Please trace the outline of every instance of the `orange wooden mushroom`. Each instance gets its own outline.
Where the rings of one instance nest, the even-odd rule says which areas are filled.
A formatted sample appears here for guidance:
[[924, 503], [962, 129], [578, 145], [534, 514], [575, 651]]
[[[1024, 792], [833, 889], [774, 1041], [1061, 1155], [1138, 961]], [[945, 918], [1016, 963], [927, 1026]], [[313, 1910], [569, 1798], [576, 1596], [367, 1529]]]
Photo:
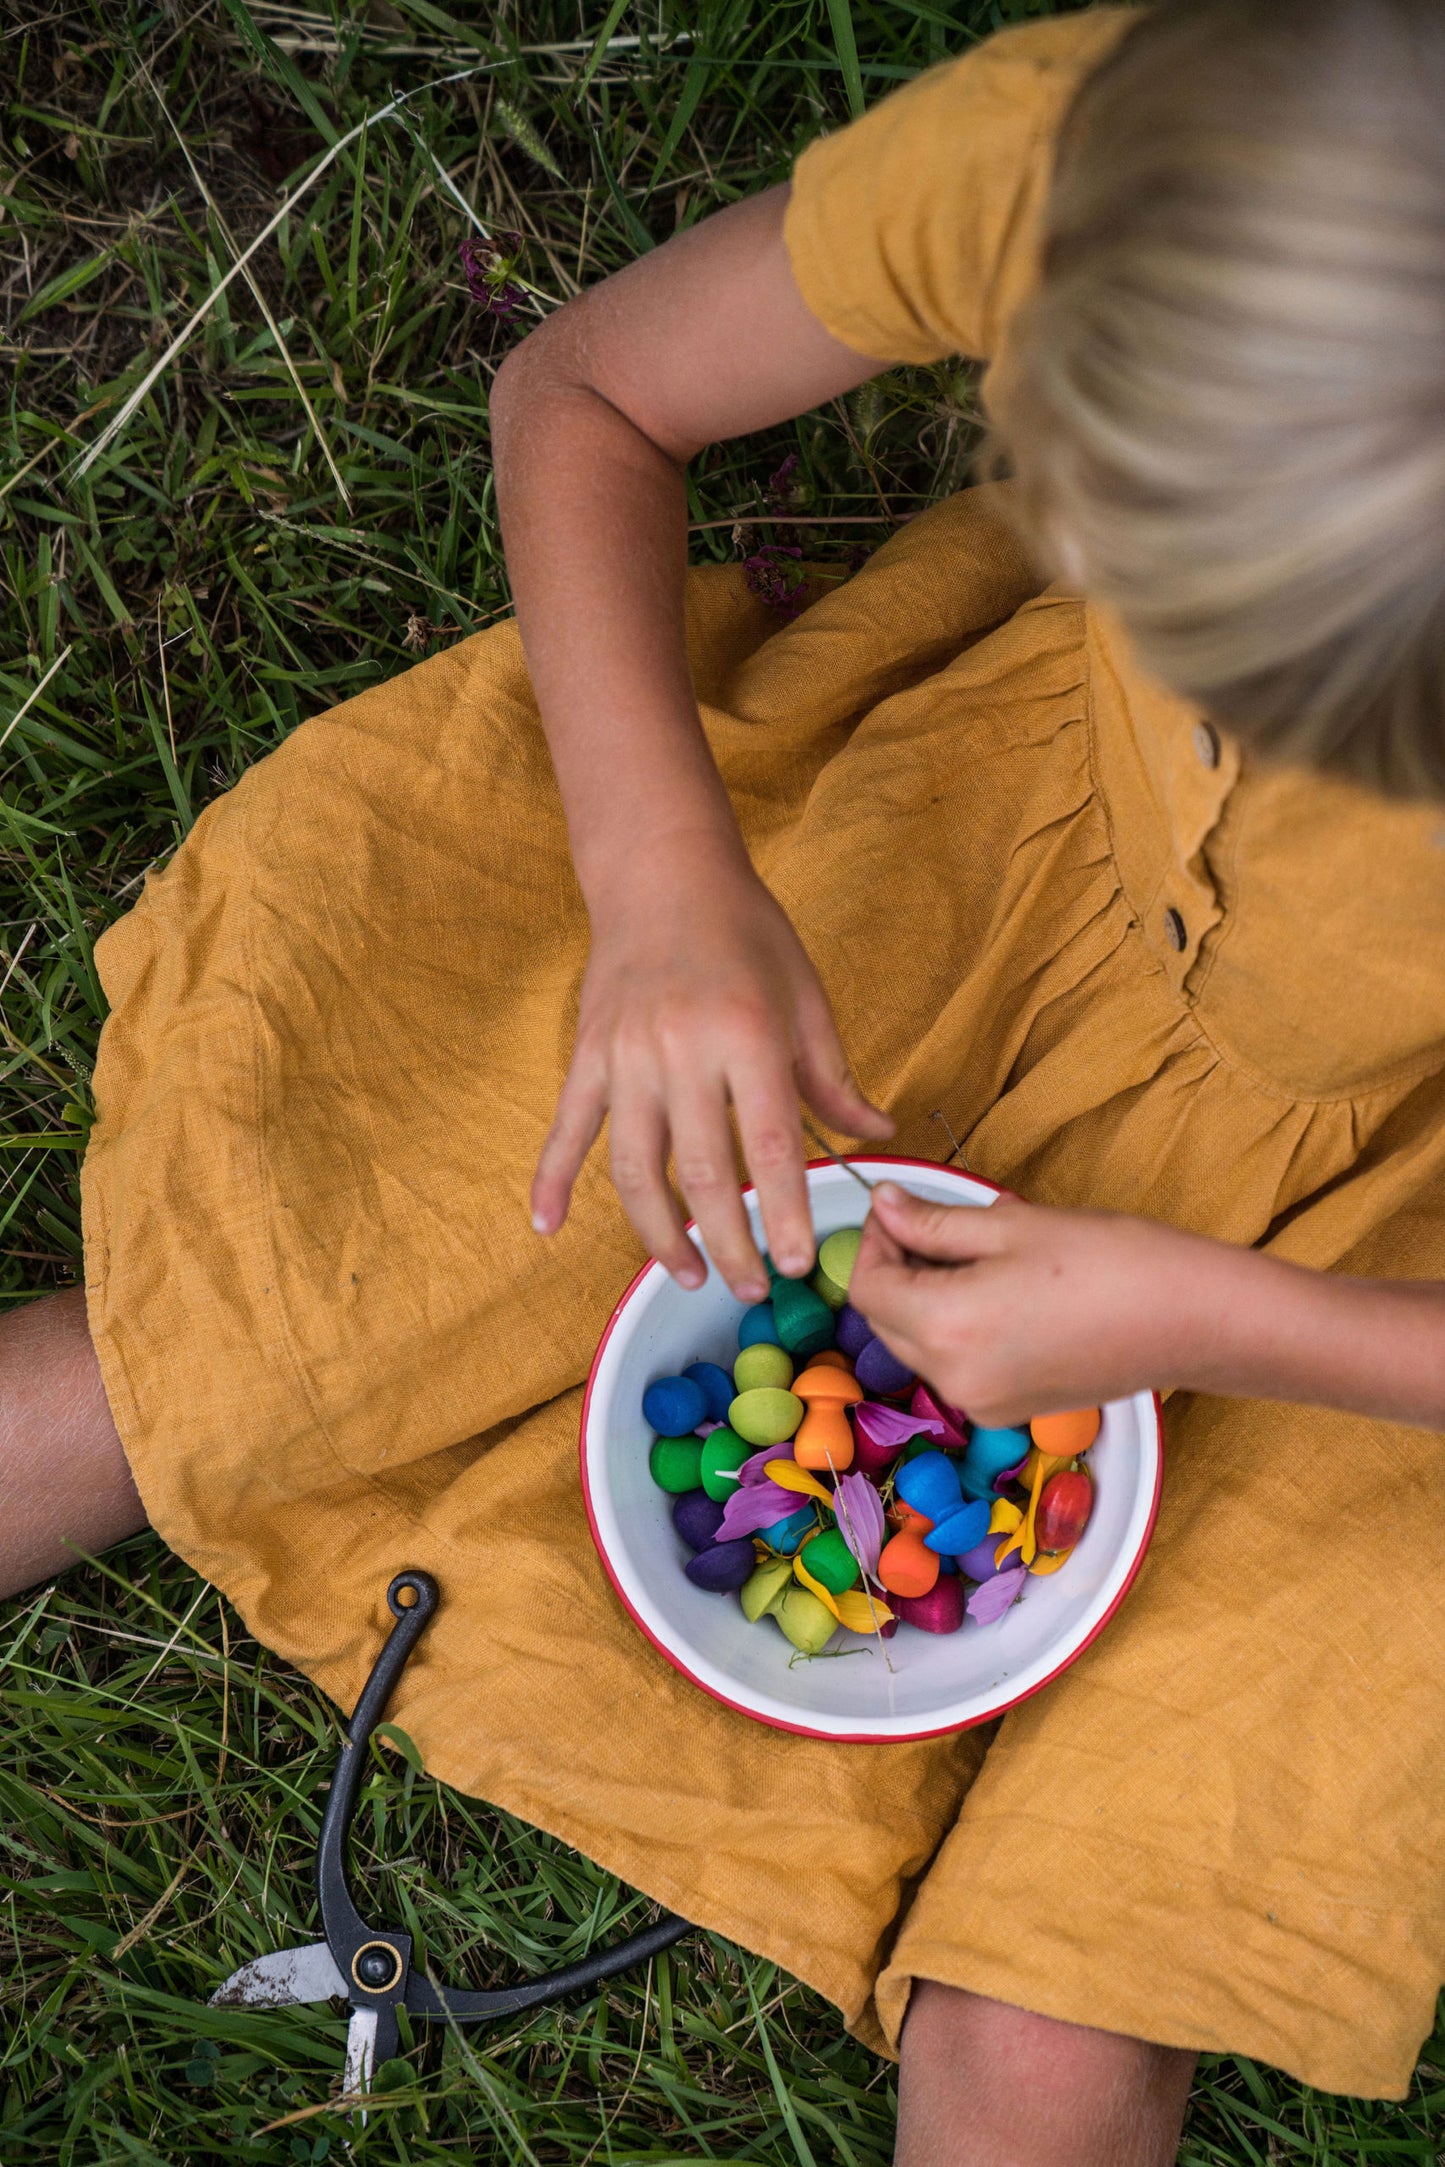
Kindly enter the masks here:
[[854, 1438], [845, 1411], [846, 1405], [861, 1402], [866, 1395], [854, 1377], [830, 1365], [813, 1363], [789, 1387], [796, 1397], [804, 1401], [807, 1410], [794, 1438], [794, 1459], [800, 1467], [815, 1470], [830, 1469], [839, 1474], [853, 1464]]
[[938, 1579], [942, 1565], [938, 1553], [928, 1548], [923, 1539], [934, 1523], [921, 1514], [916, 1514], [882, 1547], [877, 1576], [883, 1587], [893, 1595], [915, 1598], [929, 1593]]
[[1034, 1417], [1028, 1426], [1033, 1440], [1040, 1450], [1055, 1458], [1068, 1459], [1086, 1451], [1097, 1438], [1102, 1416], [1097, 1407]]

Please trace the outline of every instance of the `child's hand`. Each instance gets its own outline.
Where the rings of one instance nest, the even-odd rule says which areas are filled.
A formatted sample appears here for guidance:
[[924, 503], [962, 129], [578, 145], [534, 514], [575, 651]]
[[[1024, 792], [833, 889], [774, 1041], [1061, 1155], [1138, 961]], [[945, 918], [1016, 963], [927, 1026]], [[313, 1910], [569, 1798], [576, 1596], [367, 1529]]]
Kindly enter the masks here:
[[1207, 1361], [1211, 1342], [1239, 1297], [1230, 1293], [1233, 1275], [1265, 1260], [1146, 1220], [1033, 1206], [1006, 1195], [985, 1209], [931, 1205], [888, 1183], [878, 1188], [850, 1283], [850, 1299], [898, 1357], [919, 1372], [942, 1397], [985, 1425], [1015, 1424], [1042, 1412], [1097, 1405], [1142, 1389], [1170, 1387]]
[[757, 1185], [769, 1248], [780, 1271], [800, 1275], [815, 1255], [798, 1106], [800, 1094], [825, 1122], [853, 1137], [887, 1138], [894, 1124], [864, 1099], [852, 1079], [824, 992], [789, 919], [739, 853], [719, 855], [700, 841], [670, 858], [651, 846], [645, 860], [646, 877], [593, 907], [593, 947], [582, 994], [575, 1051], [533, 1184], [534, 1225], [546, 1233], [561, 1225], [581, 1162], [609, 1114], [612, 1174], [627, 1214], [652, 1253], [687, 1287], [705, 1276], [666, 1176], [671, 1151], [678, 1183], [712, 1256], [738, 1299], [765, 1299], [769, 1287], [739, 1193], [729, 1106], [735, 1111], [744, 1157]]

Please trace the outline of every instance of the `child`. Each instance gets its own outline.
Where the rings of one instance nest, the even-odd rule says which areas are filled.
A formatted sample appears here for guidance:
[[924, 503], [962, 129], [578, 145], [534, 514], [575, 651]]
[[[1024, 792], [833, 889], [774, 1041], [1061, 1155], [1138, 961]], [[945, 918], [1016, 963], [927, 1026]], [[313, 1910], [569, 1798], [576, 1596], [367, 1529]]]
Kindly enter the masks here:
[[[9, 1586], [150, 1521], [235, 1600], [255, 1633], [348, 1705], [378, 1642], [386, 1580], [403, 1563], [434, 1569], [448, 1597], [398, 1710], [436, 1774], [540, 1823], [683, 1912], [814, 1981], [874, 2046], [902, 2050], [900, 2157], [911, 2167], [1150, 2167], [1173, 2158], [1195, 2053], [1263, 2056], [1319, 2087], [1403, 2094], [1445, 1970], [1445, 1626], [1442, 1622], [1445, 1213], [1445, 608], [1445, 21], [1435, 0], [1170, 0], [1020, 28], [920, 80], [802, 158], [792, 187], [732, 208], [562, 310], [503, 366], [492, 413], [519, 627], [489, 631], [304, 727], [212, 810], [100, 952], [110, 1002], [85, 1185], [89, 1335], [76, 1296], [37, 1305], [4, 1330]], [[665, 1166], [739, 1297], [766, 1290], [737, 1196], [730, 1109], [784, 1270], [811, 1262], [797, 1097], [836, 1133], [935, 1156], [941, 1106], [973, 1167], [1029, 1199], [956, 1214], [879, 1192], [854, 1293], [891, 1342], [947, 1394], [989, 1420], [1167, 1386], [1171, 1472], [1153, 1553], [1119, 1621], [1064, 1678], [983, 1737], [864, 1749], [783, 1737], [716, 1707], [658, 1661], [605, 1592], [576, 1496], [577, 1383], [642, 1241], [687, 1285], [701, 1276]], [[1062, 581], [1034, 574], [997, 490], [970, 490], [904, 528], [853, 580], [781, 628], [730, 570], [684, 574], [684, 463], [708, 440], [779, 423], [903, 361], [988, 356], [989, 396], [1038, 550]], [[615, 1194], [589, 1150], [607, 1113]]]

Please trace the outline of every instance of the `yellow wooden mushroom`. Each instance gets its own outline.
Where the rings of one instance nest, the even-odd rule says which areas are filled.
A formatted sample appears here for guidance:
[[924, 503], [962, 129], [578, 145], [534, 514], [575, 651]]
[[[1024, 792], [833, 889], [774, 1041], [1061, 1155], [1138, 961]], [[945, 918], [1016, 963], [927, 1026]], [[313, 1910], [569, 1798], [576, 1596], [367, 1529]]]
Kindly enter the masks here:
[[800, 1467], [817, 1470], [829, 1468], [840, 1474], [853, 1463], [854, 1439], [845, 1411], [846, 1405], [861, 1402], [866, 1395], [856, 1379], [830, 1364], [813, 1363], [791, 1384], [795, 1396], [804, 1401], [807, 1410], [794, 1438], [794, 1458]]

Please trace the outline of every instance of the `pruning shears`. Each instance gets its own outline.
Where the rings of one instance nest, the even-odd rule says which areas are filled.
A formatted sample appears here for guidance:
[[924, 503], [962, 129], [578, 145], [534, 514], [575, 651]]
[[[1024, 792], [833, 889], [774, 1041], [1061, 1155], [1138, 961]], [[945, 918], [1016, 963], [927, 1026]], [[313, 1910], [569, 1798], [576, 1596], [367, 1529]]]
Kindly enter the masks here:
[[555, 1973], [492, 1991], [477, 1991], [440, 1986], [412, 1967], [412, 1938], [402, 1931], [369, 1923], [356, 1908], [346, 1878], [346, 1845], [369, 1740], [411, 1652], [440, 1604], [438, 1584], [423, 1570], [397, 1574], [386, 1591], [395, 1622], [358, 1699], [333, 1776], [319, 1839], [317, 1880], [324, 1941], [277, 1951], [240, 1967], [210, 1998], [211, 2006], [248, 2010], [344, 1999], [350, 2010], [343, 2088], [348, 2097], [365, 2096], [376, 2067], [395, 2054], [399, 2043], [398, 2009], [404, 2008], [414, 2023], [465, 2024], [500, 2018], [588, 1989], [662, 1952], [690, 1930], [688, 1922], [667, 1913], [639, 1932]]

